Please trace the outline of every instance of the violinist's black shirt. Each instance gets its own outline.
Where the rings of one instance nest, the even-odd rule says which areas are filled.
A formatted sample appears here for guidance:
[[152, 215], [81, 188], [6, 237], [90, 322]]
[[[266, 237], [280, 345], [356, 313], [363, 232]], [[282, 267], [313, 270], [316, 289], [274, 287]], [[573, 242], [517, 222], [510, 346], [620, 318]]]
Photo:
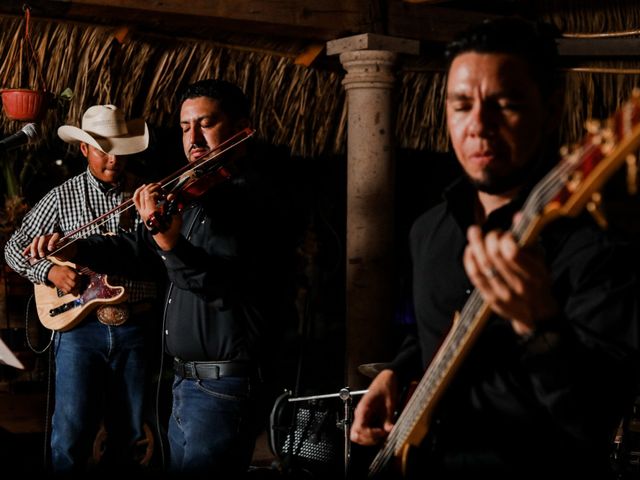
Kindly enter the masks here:
[[[469, 478], [463, 475], [482, 472], [498, 475], [491, 478], [544, 478], [583, 472], [590, 478], [606, 478], [613, 432], [632, 400], [637, 381], [640, 335], [638, 278], [631, 245], [597, 228], [591, 218], [581, 216], [576, 219], [562, 219], [551, 223], [543, 230], [535, 248], [541, 248], [551, 268], [554, 294], [561, 307], [561, 315], [543, 327], [530, 339], [519, 338], [504, 319], [492, 316], [438, 406], [429, 438], [435, 478]], [[402, 379], [419, 378], [438, 350], [452, 323], [454, 312], [461, 310], [473, 289], [461, 263], [468, 229], [472, 221], [473, 190], [466, 181], [460, 181], [446, 192], [445, 201], [422, 215], [414, 224], [410, 234], [413, 275], [413, 293], [417, 331], [406, 339], [392, 366]], [[484, 230], [508, 229], [522, 201], [516, 201], [492, 213], [483, 226]]]
[[175, 247], [166, 253], [158, 248], [144, 225], [133, 235], [122, 235], [111, 238], [91, 237], [79, 243], [77, 258], [99, 271], [155, 272], [156, 278], [167, 282], [163, 323], [166, 353], [186, 361], [226, 361], [233, 360], [259, 362], [273, 339], [277, 337], [290, 286], [292, 242], [287, 223], [287, 198], [247, 160], [241, 174], [212, 188], [202, 196], [192, 201], [183, 211], [182, 235]]

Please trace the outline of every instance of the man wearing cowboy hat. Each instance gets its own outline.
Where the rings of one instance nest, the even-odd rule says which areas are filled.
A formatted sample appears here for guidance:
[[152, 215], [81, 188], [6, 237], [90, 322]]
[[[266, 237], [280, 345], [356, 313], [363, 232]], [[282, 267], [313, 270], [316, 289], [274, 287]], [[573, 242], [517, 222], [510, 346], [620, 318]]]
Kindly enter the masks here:
[[[145, 267], [158, 266], [168, 285], [163, 312], [164, 351], [173, 358], [172, 412], [167, 429], [171, 473], [192, 477], [241, 478], [249, 467], [257, 431], [261, 425], [261, 404], [265, 375], [276, 355], [280, 329], [288, 306], [293, 307], [288, 280], [295, 249], [291, 198], [284, 183], [282, 162], [267, 163], [265, 149], [249, 142], [239, 142], [233, 148], [233, 174], [229, 180], [219, 184], [192, 200], [157, 229], [140, 227], [136, 235], [94, 236], [75, 243], [63, 251], [65, 257], [81, 259], [97, 271], [124, 271], [126, 258]], [[187, 161], [193, 163], [205, 158], [214, 149], [250, 125], [248, 98], [237, 86], [219, 79], [207, 79], [189, 85], [179, 97], [183, 148]], [[162, 185], [154, 183], [137, 188], [133, 198], [142, 218], [149, 220], [156, 212]], [[58, 241], [58, 234], [34, 238], [28, 252], [38, 258]]]
[[[112, 306], [107, 304], [94, 309], [77, 323], [62, 327], [54, 333], [54, 349], [56, 369], [55, 390], [55, 405], [52, 422], [51, 451], [52, 466], [55, 473], [78, 473], [85, 469], [93, 451], [94, 440], [103, 419], [107, 433], [105, 457], [118, 466], [134, 465], [133, 450], [136, 442], [144, 438], [143, 421], [143, 406], [146, 375], [145, 368], [145, 336], [156, 287], [152, 282], [109, 277], [109, 284], [125, 286], [127, 302]], [[64, 294], [81, 292], [85, 287], [84, 276], [71, 267], [55, 264], [46, 259], [32, 265], [22, 254], [35, 236], [55, 232], [65, 235], [88, 223], [124, 202], [135, 186], [125, 174], [127, 156], [146, 150], [150, 136], [145, 121], [141, 119], [126, 121], [123, 111], [113, 105], [94, 105], [83, 114], [81, 128], [65, 124], [58, 129], [58, 136], [67, 143], [77, 144], [88, 164], [86, 171], [68, 180], [45, 195], [28, 213], [5, 247], [7, 265], [36, 284], [46, 284], [54, 291]], [[139, 217], [131, 210], [110, 216], [97, 229], [85, 229], [74, 237], [130, 230], [140, 222]]]

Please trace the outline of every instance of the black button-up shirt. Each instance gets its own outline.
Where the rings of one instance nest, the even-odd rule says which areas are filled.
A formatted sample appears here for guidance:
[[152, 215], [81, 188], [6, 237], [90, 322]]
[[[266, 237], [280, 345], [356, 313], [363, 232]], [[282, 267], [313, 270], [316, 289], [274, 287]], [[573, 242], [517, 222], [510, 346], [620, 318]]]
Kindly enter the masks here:
[[[589, 217], [555, 220], [544, 229], [535, 248], [542, 248], [551, 270], [554, 294], [562, 314], [527, 342], [514, 333], [509, 322], [495, 316], [491, 317], [438, 405], [432, 439], [445, 472], [477, 471], [478, 465], [485, 464], [489, 472], [544, 473], [555, 462], [560, 464], [556, 472], [603, 472], [608, 466], [611, 436], [630, 403], [637, 383], [639, 336], [640, 332], [638, 282], [633, 252], [628, 243], [598, 229]], [[413, 271], [413, 294], [417, 331], [407, 338], [392, 366], [402, 378], [419, 377], [435, 355], [452, 324], [454, 313], [462, 309], [474, 289], [463, 268], [462, 257], [466, 243], [466, 232], [473, 220], [474, 193], [467, 181], [460, 181], [447, 191], [445, 201], [422, 215], [414, 224], [410, 236]], [[484, 231], [509, 228], [513, 215], [522, 203], [516, 201], [493, 212], [483, 227]]]
[[294, 238], [290, 235], [289, 200], [267, 171], [272, 166], [277, 175], [277, 166], [252, 157], [242, 160], [242, 171], [227, 181], [213, 187], [205, 194], [189, 203], [182, 212], [183, 220], [180, 240], [173, 249], [165, 252], [158, 248], [146, 228], [142, 224], [135, 235], [121, 235], [114, 237], [91, 237], [79, 243], [77, 257], [95, 270], [108, 273], [113, 271], [147, 276], [151, 275], [167, 284], [163, 320], [166, 353], [186, 361], [243, 361], [257, 363], [265, 359], [267, 350], [274, 347], [285, 311], [291, 290], [289, 282], [293, 275]]

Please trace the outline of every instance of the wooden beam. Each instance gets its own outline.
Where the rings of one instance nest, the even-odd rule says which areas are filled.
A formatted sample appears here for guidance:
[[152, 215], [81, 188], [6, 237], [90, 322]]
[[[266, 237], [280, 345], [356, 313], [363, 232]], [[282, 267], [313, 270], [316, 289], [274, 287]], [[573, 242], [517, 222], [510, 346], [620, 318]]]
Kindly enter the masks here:
[[495, 14], [489, 14], [481, 12], [402, 2], [390, 1], [388, 8], [388, 35], [408, 38], [431, 42], [443, 43], [452, 40], [457, 33], [464, 30], [471, 25], [476, 24], [487, 18], [494, 18], [500, 16]]
[[361, 0], [324, 0], [320, 2], [313, 0], [222, 0], [215, 1], [207, 0], [164, 0], [160, 1], [142, 0], [71, 0], [67, 2], [73, 4], [93, 5], [114, 8], [124, 8], [163, 13], [183, 14], [206, 17], [213, 17], [278, 24], [318, 27], [332, 24], [340, 28], [348, 28], [358, 24], [363, 18], [362, 12], [366, 12], [367, 1]]
[[[511, 11], [486, 10], [489, 6], [501, 4], [500, 0], [484, 0], [485, 11], [450, 7], [446, 1], [438, 5], [397, 0], [380, 1], [385, 10], [377, 19], [369, 0], [192, 0], [188, 1], [180, 0], [29, 0], [33, 17], [101, 24], [119, 27], [130, 26], [140, 31], [167, 35], [224, 41], [236, 36], [289, 39], [320, 44], [335, 39], [381, 30], [385, 35], [421, 41], [423, 54], [429, 55], [432, 49], [436, 50], [462, 30], [487, 18], [496, 18]], [[564, 57], [603, 58], [637, 56], [640, 52], [640, 39], [633, 37], [619, 38], [563, 38], [558, 41], [560, 53]], [[1, 0], [0, 13], [22, 15], [23, 0]], [[375, 24], [384, 18], [382, 27]]]
[[[362, 33], [376, 33], [431, 42], [447, 42], [459, 31], [486, 18], [498, 15], [464, 9], [435, 6], [427, 3], [415, 4], [399, 0], [380, 1], [380, 6], [385, 6], [384, 11], [377, 13], [370, 0], [188, 0], [182, 0], [30, 0], [33, 18], [49, 18], [112, 25], [131, 25], [139, 29], [198, 38], [205, 37], [213, 38], [228, 33], [278, 36], [322, 42]], [[24, 0], [1, 0], [0, 13], [21, 14]], [[384, 24], [378, 25], [382, 18]]]
[[69, 15], [79, 12], [87, 13], [89, 6], [95, 11], [105, 13], [109, 10], [111, 15], [121, 15], [121, 21], [129, 19], [132, 13], [135, 17], [138, 11], [147, 16], [152, 15], [164, 22], [173, 20], [181, 24], [189, 22], [196, 28], [200, 26], [218, 26], [226, 30], [247, 30], [256, 33], [280, 34], [282, 36], [320, 37], [325, 40], [353, 32], [365, 31], [371, 27], [367, 0], [325, 0], [321, 2], [314, 0], [214, 0], [164, 0], [160, 1], [142, 0], [71, 0], [65, 3], [70, 4]]
[[601, 57], [636, 57], [640, 56], [640, 38], [595, 38], [591, 39], [573, 38], [563, 38], [558, 40], [558, 49], [561, 56]]
[[[321, 2], [310, 0], [189, 0], [70, 0], [29, 0], [32, 18], [39, 18], [80, 22], [103, 25], [129, 25], [138, 30], [186, 37], [218, 39], [227, 35], [269, 36], [302, 40], [313, 40], [323, 43], [334, 38], [370, 30], [372, 25], [367, 0], [325, 0]], [[0, 13], [21, 16], [24, 0], [0, 0]]]

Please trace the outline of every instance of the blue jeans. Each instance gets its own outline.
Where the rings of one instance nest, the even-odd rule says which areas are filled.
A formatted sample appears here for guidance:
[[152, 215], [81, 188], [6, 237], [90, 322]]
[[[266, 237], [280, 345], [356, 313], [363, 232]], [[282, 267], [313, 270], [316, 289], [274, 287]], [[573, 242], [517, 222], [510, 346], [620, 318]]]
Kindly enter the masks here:
[[141, 318], [131, 318], [123, 325], [112, 327], [100, 323], [94, 315], [90, 315], [69, 332], [56, 332], [54, 346], [56, 368], [55, 385], [55, 406], [53, 415], [51, 443], [53, 472], [58, 473], [80, 472], [86, 469], [88, 459], [92, 457], [93, 444], [102, 419], [104, 421], [107, 438], [105, 457], [109, 456], [111, 463], [134, 466], [133, 449], [136, 441], [144, 438], [143, 425], [145, 378], [145, 326]]
[[173, 386], [173, 405], [168, 427], [168, 433], [170, 453], [170, 470], [176, 474], [207, 475], [211, 478], [236, 478], [247, 472], [252, 456], [257, 429], [255, 425], [257, 388], [257, 381], [244, 377], [223, 377], [219, 379], [185, 379], [175, 376]]

